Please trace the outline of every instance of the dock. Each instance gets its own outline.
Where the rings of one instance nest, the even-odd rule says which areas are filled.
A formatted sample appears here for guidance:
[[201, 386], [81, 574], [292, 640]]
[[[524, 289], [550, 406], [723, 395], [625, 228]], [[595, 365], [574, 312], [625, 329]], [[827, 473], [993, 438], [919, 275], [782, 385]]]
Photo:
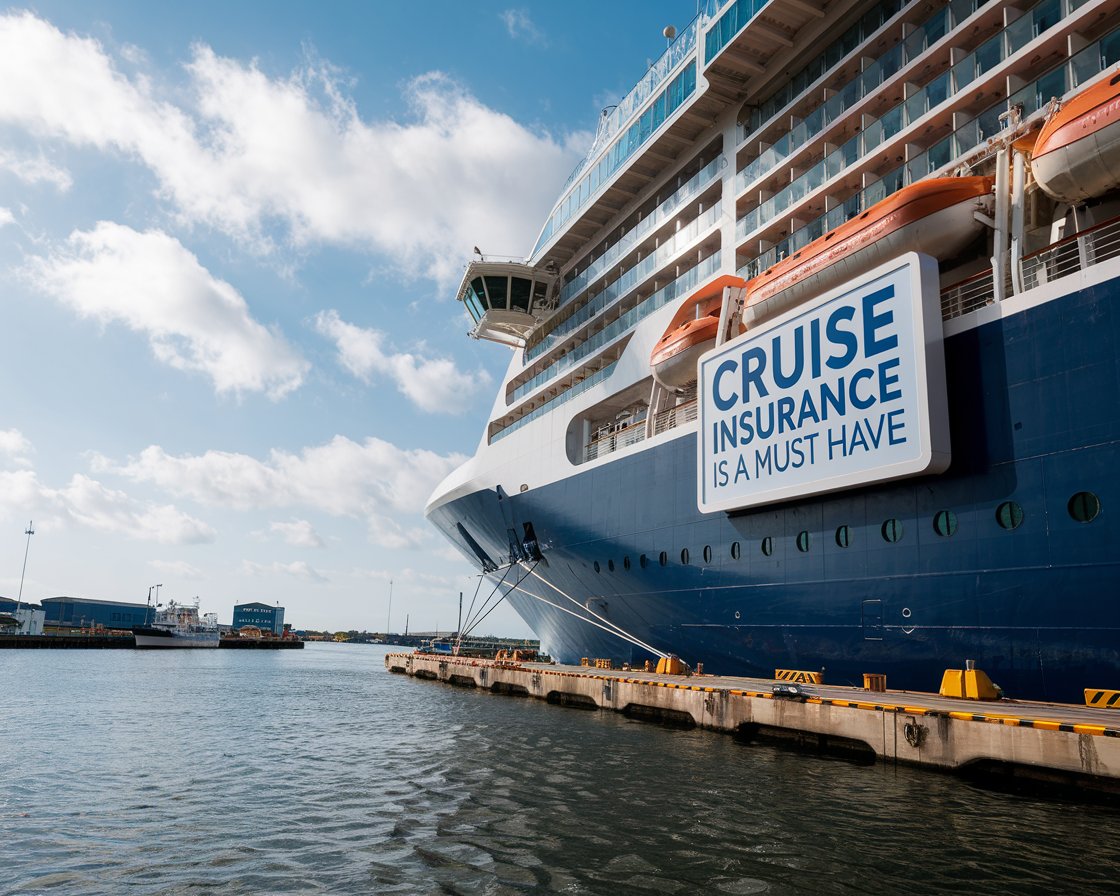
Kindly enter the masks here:
[[[84, 635], [0, 635], [0, 649], [137, 649], [132, 633], [118, 635], [92, 634]], [[266, 638], [258, 639], [222, 637], [218, 644], [218, 648], [275, 650], [282, 649], [302, 649], [305, 642], [291, 638]], [[165, 649], [183, 649], [170, 647]]]
[[776, 680], [707, 675], [672, 675], [526, 662], [515, 663], [416, 653], [390, 653], [384, 663], [390, 672], [503, 694], [534, 697], [555, 704], [619, 712], [633, 718], [734, 734], [749, 740], [781, 741], [822, 751], [861, 754], [870, 759], [947, 771], [974, 771], [1046, 782], [1120, 795], [1120, 709], [1014, 700], [982, 701], [943, 697], [937, 694], [891, 690], [872, 692], [860, 688], [821, 684], [790, 685]]

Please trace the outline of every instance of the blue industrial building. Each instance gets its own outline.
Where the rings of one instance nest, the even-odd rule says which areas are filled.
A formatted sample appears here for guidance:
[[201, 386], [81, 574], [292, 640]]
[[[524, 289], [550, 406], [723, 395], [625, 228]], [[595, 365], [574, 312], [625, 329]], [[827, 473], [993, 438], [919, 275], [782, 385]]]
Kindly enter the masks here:
[[258, 602], [253, 602], [234, 606], [232, 626], [235, 632], [244, 626], [256, 626], [263, 632], [282, 636], [284, 625], [284, 607], [274, 606]]
[[154, 618], [155, 608], [141, 604], [61, 596], [42, 599], [40, 603], [45, 612], [45, 627], [88, 627], [99, 624], [110, 629], [129, 629], [136, 625], [142, 625]]

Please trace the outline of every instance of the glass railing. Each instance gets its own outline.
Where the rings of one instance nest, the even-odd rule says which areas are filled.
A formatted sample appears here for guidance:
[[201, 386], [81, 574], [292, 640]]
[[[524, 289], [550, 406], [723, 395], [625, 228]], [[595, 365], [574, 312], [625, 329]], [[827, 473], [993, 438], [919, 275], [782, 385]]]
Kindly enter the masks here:
[[719, 252], [682, 274], [606, 327], [579, 344], [544, 370], [512, 391], [507, 400], [511, 403], [529, 394], [556, 376], [570, 368], [623, 334], [647, 316], [696, 287], [719, 267]]
[[491, 443], [505, 437], [525, 425], [549, 412], [559, 405], [571, 399], [608, 378], [613, 372], [617, 362], [614, 362], [580, 382], [567, 391], [563, 392], [528, 414], [495, 431], [490, 438]]
[[559, 300], [561, 306], [582, 290], [591, 282], [631, 250], [637, 242], [670, 217], [680, 205], [698, 193], [714, 179], [725, 162], [720, 156], [709, 163], [627, 232], [602, 255], [562, 287]]
[[[599, 157], [598, 161], [571, 187], [554, 208], [533, 249], [532, 257], [536, 258], [541, 249], [550, 241], [554, 233], [576, 212], [589, 201], [610, 178], [695, 91], [697, 81], [695, 60], [678, 73], [646, 109], [607, 149], [600, 151], [595, 147], [577, 172], [581, 172], [592, 157]], [[689, 35], [692, 43], [681, 44], [686, 48], [680, 55], [680, 59], [686, 58], [694, 47], [696, 29], [690, 26], [674, 43], [674, 47]]]
[[[870, 154], [879, 146], [956, 94], [963, 91], [974, 81], [1008, 58], [1056, 22], [1052, 7], [1059, 0], [1043, 0], [1012, 24], [1018, 26], [1012, 34], [1010, 28], [995, 35], [950, 69], [937, 77], [908, 99], [867, 124], [860, 133], [821, 160], [783, 189], [737, 220], [736, 234], [740, 239], [760, 228], [830, 180], [859, 157]], [[737, 182], [740, 191], [747, 185], [741, 173]], [[989, 126], [986, 130], [989, 135], [995, 131]]]
[[[1009, 106], [1020, 105], [1024, 119], [1045, 107], [1053, 97], [1061, 97], [1102, 72], [1120, 63], [1120, 28], [1086, 47], [1068, 60], [1019, 90], [1007, 100], [995, 104], [926, 150], [829, 212], [804, 226], [738, 270], [740, 276], [750, 279], [861, 212], [905, 185], [916, 182], [946, 167], [951, 161], [969, 153], [1003, 129], [1000, 119]], [[740, 239], [749, 232], [741, 226], [749, 215], [739, 219], [737, 233]]]
[[604, 310], [628, 292], [642, 280], [654, 272], [695, 239], [698, 234], [715, 224], [723, 214], [722, 205], [716, 204], [673, 235], [654, 252], [621, 274], [617, 279], [606, 285], [596, 296], [559, 324], [540, 342], [525, 352], [526, 360], [532, 360], [554, 346], [563, 338]]

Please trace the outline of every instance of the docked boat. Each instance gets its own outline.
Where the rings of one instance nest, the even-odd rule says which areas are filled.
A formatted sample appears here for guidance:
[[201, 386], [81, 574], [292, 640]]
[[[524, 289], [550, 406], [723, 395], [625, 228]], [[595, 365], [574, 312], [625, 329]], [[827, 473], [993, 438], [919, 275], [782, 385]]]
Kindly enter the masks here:
[[559, 662], [601, 657], [633, 665], [673, 654], [717, 673], [771, 676], [776, 668], [825, 670], [825, 681], [859, 684], [864, 673], [885, 674], [892, 688], [936, 690], [943, 671], [972, 660], [1011, 696], [1080, 701], [1082, 689], [1120, 681], [1119, 525], [1111, 509], [1120, 505], [1120, 196], [1119, 5], [1113, 0], [871, 2], [707, 0], [629, 94], [603, 116], [592, 148], [570, 177], [526, 259], [469, 261], [458, 294], [480, 337], [513, 355], [475, 453], [434, 490], [425, 513], [480, 573], [480, 587], [511, 603]]
[[210, 613], [200, 616], [198, 604], [184, 605], [172, 601], [166, 606], [157, 608], [152, 624], [132, 627], [136, 648], [215, 648], [219, 647], [220, 633], [216, 614]]

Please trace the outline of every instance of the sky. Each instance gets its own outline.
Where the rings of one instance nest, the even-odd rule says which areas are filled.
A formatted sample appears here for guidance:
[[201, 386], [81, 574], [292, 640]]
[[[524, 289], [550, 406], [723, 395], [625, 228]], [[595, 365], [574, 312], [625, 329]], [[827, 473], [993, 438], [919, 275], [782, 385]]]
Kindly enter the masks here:
[[[423, 518], [423, 507], [437, 482], [475, 451], [510, 354], [506, 347], [468, 339], [469, 322], [454, 294], [474, 245], [491, 255], [527, 256], [568, 175], [590, 145], [599, 110], [621, 99], [664, 48], [663, 26], [687, 24], [696, 12], [691, 0], [507, 3], [266, 2], [48, 2], [0, 7], [0, 487], [0, 595], [35, 600], [62, 595], [143, 603], [156, 583], [160, 600], [194, 601], [229, 623], [234, 603], [280, 603], [295, 628], [385, 631], [454, 629], [461, 590], [469, 604], [477, 573]], [[503, 605], [482, 626], [496, 635], [530, 636], [527, 625]]]

